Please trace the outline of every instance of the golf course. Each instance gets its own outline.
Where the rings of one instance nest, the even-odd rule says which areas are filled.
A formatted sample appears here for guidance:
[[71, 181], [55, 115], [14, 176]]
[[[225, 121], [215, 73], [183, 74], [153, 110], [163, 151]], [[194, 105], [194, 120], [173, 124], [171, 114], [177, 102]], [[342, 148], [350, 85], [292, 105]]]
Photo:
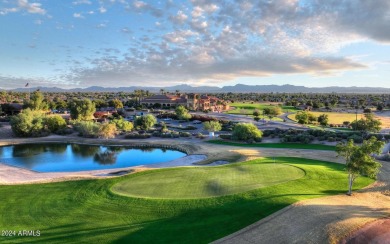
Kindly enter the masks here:
[[[229, 114], [233, 114], [246, 115], [252, 116], [254, 111], [258, 110], [260, 114], [262, 114], [264, 109], [273, 107], [278, 106], [277, 104], [261, 103], [249, 103], [235, 102], [237, 103], [232, 103], [229, 105], [235, 109], [230, 110], [225, 113]], [[288, 106], [282, 105], [281, 108], [283, 112], [295, 112], [299, 110], [293, 106]], [[281, 121], [281, 119], [276, 117], [272, 119]]]
[[[148, 243], [152, 242], [167, 243], [206, 243], [216, 240], [241, 229], [295, 202], [306, 199], [345, 193], [347, 186], [347, 176], [342, 164], [299, 158], [278, 157], [274, 158], [261, 158], [249, 161], [219, 166], [168, 168], [144, 171], [124, 176], [106, 179], [69, 181], [43, 184], [13, 185], [0, 185], [0, 196], [7, 196], [0, 201], [0, 226], [5, 230], [40, 230], [40, 237], [5, 237], [1, 240], [10, 243], [67, 243], [78, 242], [81, 237], [84, 243]], [[360, 176], [354, 185], [355, 190], [369, 185], [373, 180]]]

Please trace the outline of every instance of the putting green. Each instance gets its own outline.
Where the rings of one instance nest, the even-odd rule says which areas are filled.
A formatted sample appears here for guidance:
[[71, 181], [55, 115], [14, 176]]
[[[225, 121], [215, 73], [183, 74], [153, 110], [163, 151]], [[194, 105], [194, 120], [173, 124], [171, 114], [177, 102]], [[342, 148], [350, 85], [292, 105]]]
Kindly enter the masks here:
[[250, 163], [244, 163], [213, 167], [193, 167], [148, 171], [141, 173], [137, 176], [121, 181], [113, 186], [111, 190], [115, 193], [126, 196], [146, 198], [183, 199], [206, 198], [234, 194], [298, 179], [305, 175], [304, 171], [296, 167], [286, 164], [281, 164], [269, 162], [262, 162], [258, 163], [252, 162]]

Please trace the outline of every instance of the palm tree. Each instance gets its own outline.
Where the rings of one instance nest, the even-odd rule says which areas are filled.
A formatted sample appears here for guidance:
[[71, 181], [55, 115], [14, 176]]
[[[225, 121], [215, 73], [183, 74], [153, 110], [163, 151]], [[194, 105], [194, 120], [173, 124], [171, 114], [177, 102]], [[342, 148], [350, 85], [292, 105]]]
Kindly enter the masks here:
[[138, 98], [138, 104], [140, 104], [141, 96], [141, 90], [134, 90], [134, 95], [135, 93], [136, 98]]

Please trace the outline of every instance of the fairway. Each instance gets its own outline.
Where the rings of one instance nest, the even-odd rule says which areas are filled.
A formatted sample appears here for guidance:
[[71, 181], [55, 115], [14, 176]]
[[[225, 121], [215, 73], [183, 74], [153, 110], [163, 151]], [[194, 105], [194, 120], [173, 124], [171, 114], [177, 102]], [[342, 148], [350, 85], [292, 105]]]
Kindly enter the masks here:
[[273, 185], [304, 177], [304, 171], [296, 167], [285, 164], [252, 162], [253, 163], [245, 163], [211, 167], [195, 167], [179, 169], [162, 170], [146, 172], [128, 180], [122, 181], [112, 187], [112, 192], [120, 194], [135, 197], [180, 199], [203, 198], [234, 194], [254, 189]]
[[[347, 121], [352, 122], [356, 120], [356, 114], [354, 113], [347, 113], [327, 112], [315, 112], [309, 111], [309, 113], [311, 113], [315, 116], [317, 117], [323, 114], [325, 114], [329, 116], [329, 124], [343, 124], [344, 121]], [[296, 121], [295, 116], [297, 114], [291, 114], [287, 116], [290, 119]], [[358, 120], [364, 117], [363, 116], [362, 114], [358, 114], [357, 117]]]
[[249, 143], [236, 142], [220, 140], [209, 140], [206, 142], [221, 145], [236, 146], [245, 147], [249, 147], [270, 148], [276, 148], [297, 149], [301, 149], [320, 150], [335, 151], [336, 147], [331, 145], [315, 144], [290, 143], [255, 143], [247, 144]]
[[[236, 164], [235, 170], [243, 169], [257, 171], [257, 164], [271, 167], [274, 162], [278, 165], [284, 165], [291, 173], [291, 166], [301, 169], [306, 173], [303, 177], [274, 185], [266, 186], [231, 195], [218, 197], [191, 199], [158, 199], [131, 197], [116, 194], [111, 191], [112, 187], [121, 182], [137, 182], [137, 178], [141, 180], [146, 171], [116, 178], [97, 180], [83, 180], [54, 183], [8, 186], [4, 185], [0, 186], [0, 194], [2, 198], [0, 202], [0, 225], [3, 230], [39, 230], [41, 234], [37, 237], [23, 237], [17, 236], [1, 237], [0, 242], [9, 243], [80, 243], [81, 238], [84, 243], [208, 243], [225, 236], [249, 225], [283, 208], [301, 200], [343, 193], [347, 191], [347, 175], [344, 170], [344, 165], [300, 158], [264, 158]], [[181, 177], [188, 177], [190, 182], [192, 171], [187, 171], [194, 168], [173, 168], [150, 171], [151, 175], [159, 172], [167, 176], [165, 180], [169, 181], [172, 172]], [[370, 178], [358, 177], [354, 185], [355, 190], [364, 187], [373, 182]], [[206, 168], [212, 170], [229, 169], [227, 166]], [[139, 185], [140, 190], [149, 188], [146, 181], [144, 185]], [[192, 187], [191, 182], [187, 188]], [[246, 167], [253, 164], [254, 167]]]
[[[252, 116], [254, 111], [257, 109], [260, 113], [261, 115], [262, 113], [264, 108], [274, 107], [279, 105], [274, 105], [267, 103], [231, 103], [230, 106], [235, 108], [226, 112], [226, 113], [231, 114], [249, 115]], [[283, 112], [296, 112], [298, 109], [292, 106], [281, 106]], [[273, 120], [282, 121], [282, 119], [275, 117], [274, 116]]]

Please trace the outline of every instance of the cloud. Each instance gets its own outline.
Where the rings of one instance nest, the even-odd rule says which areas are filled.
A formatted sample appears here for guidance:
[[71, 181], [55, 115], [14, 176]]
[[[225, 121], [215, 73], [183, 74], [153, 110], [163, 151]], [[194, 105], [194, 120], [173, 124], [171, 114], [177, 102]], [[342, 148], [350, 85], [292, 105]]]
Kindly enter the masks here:
[[[332, 75], [347, 71], [369, 68], [367, 64], [360, 62], [355, 58], [341, 56], [340, 50], [353, 43], [370, 41], [385, 43], [390, 43], [390, 1], [386, 0], [367, 1], [363, 0], [346, 0], [330, 1], [314, 0], [310, 1], [288, 0], [248, 0], [232, 1], [210, 0], [195, 0], [174, 4], [170, 1], [163, 12], [154, 1], [101, 0], [99, 12], [104, 13], [108, 5], [123, 4], [127, 14], [136, 14], [141, 20], [146, 19], [152, 24], [140, 30], [124, 28], [118, 29], [123, 33], [132, 33], [131, 41], [128, 35], [122, 35], [130, 46], [127, 51], [116, 52], [99, 47], [83, 62], [73, 63], [73, 68], [57, 79], [85, 86], [96, 84], [104, 86], [113, 82], [118, 85], [136, 84], [140, 82], [149, 82], [155, 84], [185, 81], [196, 83], [203, 81], [224, 82], [242, 77], [256, 77], [271, 76], [275, 74], [308, 74], [313, 76]], [[72, 17], [83, 18], [82, 13], [74, 13]], [[5, 13], [12, 12], [12, 8], [0, 10]], [[79, 4], [89, 4], [85, 1], [73, 1]], [[95, 27], [104, 27], [96, 21]]]
[[100, 7], [99, 8], [99, 12], [102, 13], [103, 13], [107, 12], [107, 9], [102, 6]]
[[74, 13], [73, 16], [75, 18], [84, 18], [84, 16], [80, 13]]
[[143, 1], [137, 1], [139, 0], [135, 1], [134, 0], [132, 7], [133, 5], [133, 10], [136, 12], [141, 13], [144, 11], [151, 14], [152, 16], [157, 17], [159, 18], [163, 16], [164, 13], [163, 12], [161, 9], [154, 6]]
[[249, 56], [238, 58], [233, 58], [221, 61], [217, 59], [205, 50], [200, 49], [190, 55], [186, 56], [181, 53], [173, 52], [170, 55], [178, 57], [175, 61], [166, 56], [168, 53], [150, 53], [147, 60], [129, 59], [123, 59], [112, 55], [102, 58], [93, 60], [94, 68], [88, 68], [75, 67], [66, 77], [73, 83], [78, 83], [82, 86], [98, 85], [105, 86], [114, 83], [118, 85], [137, 85], [141, 81], [150, 85], [168, 85], [174, 83], [186, 82], [195, 84], [207, 81], [215, 83], [221, 83], [241, 77], [262, 77], [271, 76], [275, 74], [309, 74], [314, 76], [333, 75], [346, 70], [354, 70], [366, 68], [366, 66], [348, 58], [334, 57], [290, 57], [270, 55], [258, 56]]
[[4, 8], [0, 10], [0, 15], [5, 15], [9, 13], [13, 13], [21, 11], [26, 11], [29, 13], [34, 14], [38, 14], [45, 15], [47, 11], [46, 10], [42, 8], [42, 4], [40, 3], [31, 3], [27, 0], [18, 0], [13, 3], [17, 5], [14, 7], [8, 8]]
[[170, 20], [175, 24], [180, 25], [184, 24], [184, 23], [188, 18], [188, 16], [187, 15], [182, 12], [184, 11], [179, 10], [176, 15], [170, 17]]
[[148, 4], [142, 1], [134, 1], [133, 6], [138, 9], [147, 8]]
[[108, 27], [107, 26], [107, 24], [105, 23], [101, 23], [97, 25], [96, 24], [96, 28], [100, 29]]
[[42, 14], [42, 15], [46, 14], [46, 10], [41, 7], [42, 5], [39, 3], [29, 3], [28, 0], [18, 0], [18, 7], [21, 9], [23, 9], [30, 13], [35, 14]]
[[89, 0], [79, 0], [71, 2], [75, 5], [80, 5], [85, 4], [90, 5], [93, 3]]

